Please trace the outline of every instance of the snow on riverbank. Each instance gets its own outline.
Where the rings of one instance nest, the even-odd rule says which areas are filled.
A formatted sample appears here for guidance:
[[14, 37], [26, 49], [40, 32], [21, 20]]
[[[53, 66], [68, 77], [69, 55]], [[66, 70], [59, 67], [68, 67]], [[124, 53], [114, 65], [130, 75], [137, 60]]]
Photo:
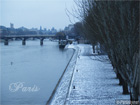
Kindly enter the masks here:
[[64, 105], [62, 104], [71, 105], [115, 105], [115, 101], [119, 100], [120, 99], [125, 99], [129, 100], [129, 95], [122, 95], [122, 87], [118, 85], [119, 82], [117, 78], [116, 80], [116, 76], [111, 65], [108, 61], [104, 60], [101, 60], [102, 57], [106, 58], [106, 56], [94, 55], [92, 52], [92, 46], [90, 45], [80, 44], [78, 45], [69, 45], [68, 48], [75, 48], [76, 50], [75, 54], [70, 64], [67, 69], [66, 73], [65, 73], [63, 78], [59, 85], [55, 94], [51, 102], [51, 105]]
[[54, 95], [53, 95], [51, 100], [48, 101], [51, 101], [47, 103], [50, 105], [64, 105], [66, 101], [66, 99], [68, 95], [68, 93], [70, 86], [73, 74], [76, 63], [79, 50], [79, 48], [74, 46], [68, 46], [66, 47], [75, 49], [75, 52], [66, 70], [63, 77], [62, 78], [62, 79], [59, 84], [56, 90]]

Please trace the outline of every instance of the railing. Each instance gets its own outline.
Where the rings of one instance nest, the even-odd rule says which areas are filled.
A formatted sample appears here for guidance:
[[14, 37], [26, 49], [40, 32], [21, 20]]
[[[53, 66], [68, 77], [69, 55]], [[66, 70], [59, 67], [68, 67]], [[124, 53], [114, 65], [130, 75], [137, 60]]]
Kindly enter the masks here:
[[11, 38], [24, 37], [33, 37], [31, 38], [36, 37], [54, 37], [56, 35], [2, 35], [4, 36], [0, 36], [1, 40], [3, 38]]

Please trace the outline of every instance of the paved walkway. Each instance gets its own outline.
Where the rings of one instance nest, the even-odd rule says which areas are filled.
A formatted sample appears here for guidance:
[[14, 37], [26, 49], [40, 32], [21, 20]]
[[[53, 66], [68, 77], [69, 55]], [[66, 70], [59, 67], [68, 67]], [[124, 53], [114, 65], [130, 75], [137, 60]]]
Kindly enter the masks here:
[[[78, 58], [76, 58], [73, 60], [71, 61], [76, 63], [76, 65], [75, 66], [69, 67], [64, 76], [58, 87], [56, 92], [51, 102], [51, 105], [97, 105], [115, 105], [115, 101], [121, 99], [129, 99], [129, 95], [122, 95], [122, 87], [118, 85], [119, 81], [116, 77], [115, 73], [109, 61], [104, 60], [108, 57], [104, 56], [97, 56], [97, 54], [93, 55], [92, 52], [92, 47], [89, 45], [81, 44], [79, 45], [72, 45], [69, 47], [74, 48], [75, 46], [75, 48], [79, 47], [78, 53], [79, 54], [74, 56]], [[71, 77], [72, 73], [74, 75]]]
[[[116, 80], [116, 76], [113, 70], [111, 65], [108, 61], [101, 59], [103, 57], [99, 56], [88, 56], [92, 54], [92, 50], [90, 45], [79, 45], [78, 47], [80, 48], [80, 52], [76, 65], [74, 73], [74, 75], [68, 97], [66, 103], [68, 105], [109, 105], [113, 105], [115, 104], [115, 100], [122, 99], [129, 99], [129, 95], [122, 95], [122, 87], [118, 85], [119, 82], [117, 78]], [[106, 57], [104, 56], [103, 56], [104, 58]]]

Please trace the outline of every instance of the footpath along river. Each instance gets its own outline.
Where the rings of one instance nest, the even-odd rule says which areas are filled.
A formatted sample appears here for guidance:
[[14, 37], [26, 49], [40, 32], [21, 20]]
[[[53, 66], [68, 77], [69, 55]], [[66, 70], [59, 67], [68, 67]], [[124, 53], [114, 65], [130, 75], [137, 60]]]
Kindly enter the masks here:
[[45, 105], [51, 94], [56, 85], [64, 70], [66, 66], [73, 54], [73, 49], [59, 49], [58, 42], [53, 42], [48, 40], [44, 40], [44, 45], [40, 47], [40, 41], [38, 40], [27, 40], [25, 46], [22, 46], [22, 42], [20, 41], [11, 41], [8, 46], [6, 46], [2, 43], [0, 43], [0, 61], [1, 59], [0, 65], [1, 83], [0, 87], [1, 91], [1, 104], [3, 105], [7, 105], [11, 104], [16, 105], [28, 104], [29, 105], [33, 104], [33, 105], [37, 104], [41, 105]]

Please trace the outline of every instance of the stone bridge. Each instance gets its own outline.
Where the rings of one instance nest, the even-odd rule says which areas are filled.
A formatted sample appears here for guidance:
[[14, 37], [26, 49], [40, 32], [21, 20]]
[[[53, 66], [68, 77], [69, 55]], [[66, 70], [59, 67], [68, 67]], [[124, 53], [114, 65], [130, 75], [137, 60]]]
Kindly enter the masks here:
[[43, 45], [43, 40], [47, 38], [53, 38], [56, 36], [54, 35], [3, 35], [5, 36], [0, 36], [0, 39], [3, 39], [4, 41], [4, 45], [8, 45], [9, 40], [12, 39], [21, 39], [22, 41], [22, 45], [26, 45], [26, 40], [30, 38], [36, 39], [40, 39], [40, 45]]

